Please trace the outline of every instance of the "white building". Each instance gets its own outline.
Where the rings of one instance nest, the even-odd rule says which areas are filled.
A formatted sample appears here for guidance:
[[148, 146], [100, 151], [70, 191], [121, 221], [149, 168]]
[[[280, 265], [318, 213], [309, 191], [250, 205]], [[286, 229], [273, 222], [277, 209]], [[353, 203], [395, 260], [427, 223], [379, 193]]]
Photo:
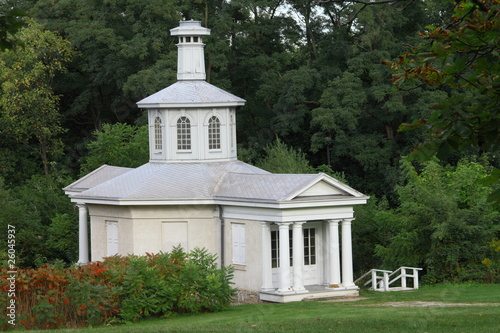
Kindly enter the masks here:
[[178, 37], [178, 82], [138, 102], [138, 106], [148, 111], [150, 162], [135, 169], [104, 165], [63, 189], [78, 206], [80, 214], [80, 249], [79, 262], [83, 264], [89, 262], [87, 222], [90, 214], [90, 253], [92, 261], [102, 260], [105, 256], [165, 252], [180, 244], [187, 251], [200, 247], [217, 254], [222, 264], [235, 266], [234, 284], [238, 288], [260, 292], [261, 299], [278, 302], [301, 300], [306, 297], [358, 295], [358, 289], [353, 282], [351, 232], [354, 205], [365, 204], [368, 197], [325, 174], [273, 174], [237, 160], [236, 139], [236, 107], [244, 105], [245, 101], [206, 82], [202, 38], [211, 32], [196, 21], [185, 21], [170, 32]]

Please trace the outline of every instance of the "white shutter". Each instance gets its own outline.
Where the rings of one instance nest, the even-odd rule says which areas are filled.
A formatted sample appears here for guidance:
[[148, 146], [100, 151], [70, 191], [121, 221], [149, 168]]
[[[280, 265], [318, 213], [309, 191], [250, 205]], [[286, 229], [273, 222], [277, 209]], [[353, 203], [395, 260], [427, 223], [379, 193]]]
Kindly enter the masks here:
[[233, 263], [239, 265], [246, 265], [246, 252], [245, 229], [245, 224], [232, 224], [232, 229], [233, 251]]
[[118, 222], [114, 221], [107, 221], [106, 223], [107, 239], [107, 256], [112, 256], [116, 254], [118, 254]]

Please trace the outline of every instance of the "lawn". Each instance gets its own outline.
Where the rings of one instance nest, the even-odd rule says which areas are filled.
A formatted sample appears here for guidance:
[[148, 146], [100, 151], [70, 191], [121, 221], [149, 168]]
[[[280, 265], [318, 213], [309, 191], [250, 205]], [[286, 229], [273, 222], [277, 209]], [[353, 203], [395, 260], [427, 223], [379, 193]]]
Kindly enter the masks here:
[[[177, 317], [166, 319], [159, 318], [126, 325], [73, 330], [58, 330], [57, 332], [113, 333], [142, 332], [324, 332], [444, 332], [498, 332], [500, 313], [500, 285], [460, 285], [443, 284], [434, 286], [424, 286], [415, 291], [381, 293], [362, 290], [359, 296], [366, 299], [353, 302], [336, 302], [314, 301], [283, 304], [264, 304], [236, 306], [222, 312]], [[446, 302], [448, 306], [390, 306], [401, 302]], [[486, 306], [478, 306], [485, 303], [492, 303]], [[447, 303], [456, 303], [452, 307]]]

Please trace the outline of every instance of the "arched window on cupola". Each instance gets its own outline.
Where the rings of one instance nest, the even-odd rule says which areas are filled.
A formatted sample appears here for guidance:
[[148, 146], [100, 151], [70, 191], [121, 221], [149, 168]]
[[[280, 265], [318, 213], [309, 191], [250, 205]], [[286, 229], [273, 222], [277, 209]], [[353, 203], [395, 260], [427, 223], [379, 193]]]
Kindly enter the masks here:
[[182, 117], [178, 119], [177, 124], [177, 149], [180, 150], [190, 150], [191, 148], [191, 129], [190, 120], [186, 117]]
[[209, 119], [208, 126], [208, 137], [209, 149], [212, 150], [217, 149], [221, 149], [220, 130], [220, 123], [219, 119], [215, 116], [213, 116]]
[[159, 151], [162, 150], [162, 137], [163, 139], [162, 130], [162, 123], [160, 117], [156, 117], [155, 119], [154, 126], [154, 144], [155, 150]]

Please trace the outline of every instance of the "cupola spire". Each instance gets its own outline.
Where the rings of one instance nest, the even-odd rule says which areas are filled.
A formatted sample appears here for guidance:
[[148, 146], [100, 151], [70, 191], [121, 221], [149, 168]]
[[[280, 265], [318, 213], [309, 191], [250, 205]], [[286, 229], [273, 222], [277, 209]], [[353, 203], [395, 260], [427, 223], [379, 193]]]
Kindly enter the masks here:
[[210, 35], [210, 30], [201, 26], [201, 21], [181, 21], [178, 27], [170, 30], [172, 36], [176, 36], [179, 38], [177, 46], [178, 48], [178, 55], [177, 78], [179, 81], [200, 80], [205, 81], [206, 77], [204, 55], [204, 45], [202, 41], [203, 36]]

